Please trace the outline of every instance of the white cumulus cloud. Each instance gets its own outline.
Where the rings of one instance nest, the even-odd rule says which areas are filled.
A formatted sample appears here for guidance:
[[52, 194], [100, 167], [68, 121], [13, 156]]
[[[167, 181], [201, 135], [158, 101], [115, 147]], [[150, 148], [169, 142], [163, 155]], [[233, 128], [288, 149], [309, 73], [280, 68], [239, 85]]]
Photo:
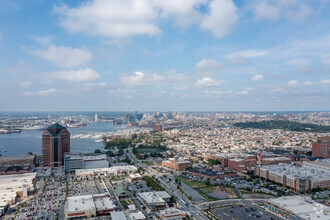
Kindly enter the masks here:
[[312, 13], [312, 9], [307, 5], [296, 0], [257, 0], [252, 3], [255, 17], [258, 21], [262, 19], [275, 21], [285, 16], [290, 21], [295, 24], [300, 23], [306, 20]]
[[270, 4], [266, 1], [261, 1], [259, 4], [258, 3], [254, 9], [254, 11], [256, 19], [262, 19], [273, 20], [277, 20], [280, 16], [280, 8], [278, 5]]
[[165, 77], [161, 75], [155, 74], [146, 74], [139, 71], [138, 71], [131, 75], [126, 75], [121, 77], [121, 80], [123, 84], [130, 86], [146, 86], [151, 85], [155, 83], [160, 82], [163, 80], [165, 80]]
[[314, 85], [314, 83], [309, 81], [307, 81], [303, 82], [303, 85], [306, 86], [310, 86]]
[[100, 78], [101, 77], [99, 73], [90, 68], [85, 68], [87, 69], [71, 70], [65, 70], [53, 72], [51, 74], [52, 77], [56, 79], [60, 79], [75, 82], [85, 82], [95, 80]]
[[229, 54], [227, 57], [230, 59], [231, 58], [251, 58], [264, 56], [268, 54], [270, 52], [267, 50], [244, 50], [246, 51], [241, 51]]
[[153, 2], [154, 6], [160, 10], [160, 18], [163, 19], [170, 19], [172, 18], [174, 25], [176, 25], [180, 27], [186, 27], [188, 26], [199, 22], [202, 16], [200, 12], [197, 10], [202, 4], [206, 4], [209, 0], [185, 0], [181, 1], [175, 0], [154, 0]]
[[70, 47], [60, 46], [56, 46], [52, 45], [46, 49], [38, 49], [32, 52], [34, 54], [47, 60], [51, 62], [56, 66], [66, 68], [70, 68], [82, 66], [89, 62], [92, 58], [92, 54], [87, 50], [83, 49], [78, 49]]
[[291, 86], [296, 86], [300, 83], [299, 82], [298, 80], [290, 80], [289, 82], [288, 80], [288, 85]]
[[251, 80], [255, 81], [262, 80], [263, 79], [263, 75], [261, 74], [255, 74], [252, 78], [251, 76]]
[[196, 64], [196, 68], [200, 70], [210, 71], [211, 70], [216, 70], [222, 67], [223, 66], [221, 62], [211, 59], [203, 59]]
[[218, 86], [220, 85], [225, 81], [221, 80], [221, 81], [208, 77], [203, 77], [202, 79], [196, 80], [198, 81], [194, 84], [197, 86], [201, 87], [205, 87]]
[[225, 36], [230, 33], [235, 25], [238, 18], [237, 9], [235, 5], [232, 0], [214, 0], [209, 3], [209, 13], [203, 16], [200, 26], [201, 28], [205, 30], [210, 31], [217, 37], [221, 37]]
[[70, 33], [75, 33], [82, 32], [89, 35], [113, 37], [126, 37], [143, 34], [154, 35], [161, 33], [161, 30], [155, 25], [158, 15], [158, 13], [149, 0], [106, 0], [108, 1], [100, 0], [93, 0], [85, 3], [76, 8], [69, 8], [68, 6], [64, 5], [60, 7], [55, 7], [54, 11], [60, 15], [60, 25]]
[[239, 95], [247, 95], [249, 91], [250, 90], [243, 90], [236, 93]]
[[53, 93], [58, 92], [53, 88], [46, 90], [41, 90], [37, 92], [38, 95], [45, 96], [49, 95]]
[[327, 80], [321, 80], [320, 83], [323, 84], [330, 84], [330, 79], [325, 79]]

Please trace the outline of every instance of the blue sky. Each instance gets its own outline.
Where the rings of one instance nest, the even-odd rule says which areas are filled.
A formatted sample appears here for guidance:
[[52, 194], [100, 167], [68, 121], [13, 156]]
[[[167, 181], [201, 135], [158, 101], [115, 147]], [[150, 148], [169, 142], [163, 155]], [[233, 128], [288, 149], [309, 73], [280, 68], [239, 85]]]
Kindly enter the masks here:
[[0, 111], [46, 111], [50, 110], [69, 111], [154, 111], [231, 111], [330, 110], [330, 0], [183, 0], [136, 0], [46, 1], [0, 0]]

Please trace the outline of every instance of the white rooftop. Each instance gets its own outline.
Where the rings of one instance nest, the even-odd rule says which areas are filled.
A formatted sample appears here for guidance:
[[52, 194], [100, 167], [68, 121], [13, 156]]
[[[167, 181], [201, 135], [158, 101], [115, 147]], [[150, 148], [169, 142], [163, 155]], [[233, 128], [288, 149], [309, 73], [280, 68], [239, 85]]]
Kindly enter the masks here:
[[161, 203], [165, 203], [165, 201], [163, 199], [153, 192], [146, 192], [142, 193], [138, 193], [138, 194], [143, 200], [149, 204]]
[[104, 168], [85, 169], [83, 169], [75, 170], [75, 175], [80, 175], [94, 173], [114, 173], [126, 171], [136, 172], [137, 170], [137, 168], [136, 167], [132, 165], [127, 165], [129, 166], [116, 166]]
[[138, 220], [145, 219], [146, 218], [142, 212], [139, 212], [135, 213], [131, 213], [130, 216], [130, 220]]
[[94, 195], [94, 203], [97, 211], [98, 210], [110, 210], [115, 208], [116, 207], [112, 200], [108, 197], [95, 197]]
[[127, 206], [130, 211], [135, 211], [136, 209], [135, 205], [133, 204]]
[[24, 173], [24, 174], [4, 175], [0, 175], [0, 206], [4, 206], [9, 202], [7, 201], [12, 201], [17, 196], [16, 192], [21, 191], [22, 191], [22, 185], [24, 184], [28, 184], [28, 186], [33, 187], [33, 181], [36, 177], [38, 173]]
[[82, 211], [83, 212], [87, 210], [95, 210], [94, 202], [93, 199], [92, 195], [87, 195], [83, 196], [79, 196], [71, 197], [67, 197], [67, 211], [71, 213], [74, 212]]
[[123, 211], [119, 211], [117, 212], [111, 212], [111, 219], [114, 220], [127, 220], [127, 219]]
[[292, 212], [298, 216], [304, 219], [313, 220], [329, 220], [330, 218], [330, 207], [328, 207], [319, 203], [315, 202], [310, 198], [309, 197], [297, 196], [291, 196], [287, 197], [282, 197], [274, 199], [271, 199], [268, 201], [279, 206], [287, 210]]
[[161, 210], [159, 211], [161, 215], [163, 215], [165, 218], [166, 216], [169, 217], [175, 215], [180, 215], [184, 214], [182, 211], [175, 208], [168, 208], [170, 209]]
[[276, 157], [272, 158], [264, 158], [261, 160], [273, 161], [286, 160], [290, 160], [290, 158], [284, 157]]
[[164, 199], [169, 198], [171, 198], [171, 196], [165, 191], [155, 191], [155, 194]]
[[99, 211], [106, 210], [114, 209], [115, 207], [114, 203], [110, 200], [110, 197], [106, 194], [97, 194], [93, 195], [87, 195], [81, 196], [67, 197], [67, 203], [66, 207], [68, 212], [70, 213], [79, 211], [84, 212], [87, 210], [95, 210]]

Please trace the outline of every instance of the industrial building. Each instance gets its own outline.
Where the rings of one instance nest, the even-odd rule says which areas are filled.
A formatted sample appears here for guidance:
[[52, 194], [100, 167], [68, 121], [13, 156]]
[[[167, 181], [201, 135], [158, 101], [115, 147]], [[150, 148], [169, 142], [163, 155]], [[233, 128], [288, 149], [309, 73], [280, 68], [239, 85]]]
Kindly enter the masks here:
[[132, 165], [127, 165], [129, 166], [116, 166], [105, 168], [86, 169], [81, 169], [75, 170], [75, 175], [78, 176], [82, 176], [101, 175], [113, 175], [117, 176], [124, 175], [128, 175], [137, 172], [137, 168], [136, 167]]
[[295, 219], [300, 220], [304, 219], [309, 220], [330, 220], [330, 207], [321, 204], [313, 201], [311, 198], [302, 196], [289, 196], [287, 197], [282, 197], [268, 200], [264, 202], [264, 206], [269, 210], [287, 219]]
[[160, 210], [159, 214], [160, 212], [159, 218], [162, 220], [177, 220], [186, 219], [186, 213], [180, 210], [173, 208], [169, 208], [171, 209]]
[[191, 163], [190, 162], [185, 160], [181, 158], [170, 158], [169, 160], [163, 161], [162, 162], [162, 166], [167, 168], [172, 169], [176, 171], [182, 171], [186, 169], [187, 167], [191, 167]]
[[90, 217], [100, 215], [104, 215], [107, 213], [113, 212], [116, 206], [115, 205], [107, 194], [97, 194], [95, 195], [76, 196], [74, 197], [67, 197], [67, 201], [65, 207], [65, 212], [66, 218], [83, 217]]
[[26, 166], [33, 165], [33, 167], [36, 163], [36, 155], [34, 154], [30, 155], [18, 156], [1, 156], [0, 159], [0, 169], [1, 167], [14, 166]]
[[28, 166], [5, 166], [0, 168], [0, 175], [7, 175], [20, 174], [32, 172], [35, 170], [35, 167], [31, 165], [26, 165]]
[[105, 154], [93, 154], [73, 153], [66, 153], [64, 156], [64, 168], [65, 172], [73, 172], [78, 169], [86, 169], [101, 168], [105, 168], [109, 167], [109, 162], [107, 159]]

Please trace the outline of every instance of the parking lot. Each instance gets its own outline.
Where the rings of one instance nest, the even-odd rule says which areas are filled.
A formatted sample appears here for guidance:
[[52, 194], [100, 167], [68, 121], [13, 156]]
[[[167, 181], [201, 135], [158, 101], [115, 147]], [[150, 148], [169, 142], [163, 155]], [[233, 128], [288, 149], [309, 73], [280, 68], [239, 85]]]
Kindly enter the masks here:
[[282, 219], [273, 214], [254, 206], [245, 206], [241, 205], [239, 206], [234, 206], [223, 208], [215, 209], [211, 211], [212, 213], [221, 219], [226, 220], [234, 220], [232, 219], [241, 220], [250, 220], [254, 219], [265, 220], [278, 220]]
[[[62, 168], [54, 168], [50, 171], [54, 174], [49, 177], [45, 177], [49, 174], [39, 176], [37, 180], [37, 186], [41, 186], [36, 192], [35, 197], [29, 200], [22, 204], [17, 214], [16, 219], [20, 219], [24, 220], [29, 219], [56, 219], [57, 214], [58, 212], [59, 219], [64, 218], [64, 213], [65, 191], [65, 176], [60, 177], [62, 172]], [[44, 173], [49, 172], [48, 169], [40, 171], [40, 175]]]

